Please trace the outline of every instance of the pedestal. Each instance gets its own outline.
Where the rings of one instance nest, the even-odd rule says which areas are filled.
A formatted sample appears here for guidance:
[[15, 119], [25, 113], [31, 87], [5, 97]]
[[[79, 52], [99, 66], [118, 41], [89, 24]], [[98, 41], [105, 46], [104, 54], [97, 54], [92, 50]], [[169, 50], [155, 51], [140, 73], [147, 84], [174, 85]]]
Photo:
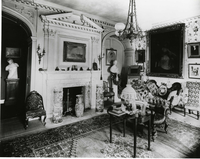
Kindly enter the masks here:
[[6, 96], [5, 105], [11, 105], [16, 104], [19, 96], [19, 79], [6, 79]]
[[113, 91], [115, 92], [114, 101], [116, 102], [120, 102], [121, 100], [122, 99], [118, 98], [118, 86], [113, 84]]

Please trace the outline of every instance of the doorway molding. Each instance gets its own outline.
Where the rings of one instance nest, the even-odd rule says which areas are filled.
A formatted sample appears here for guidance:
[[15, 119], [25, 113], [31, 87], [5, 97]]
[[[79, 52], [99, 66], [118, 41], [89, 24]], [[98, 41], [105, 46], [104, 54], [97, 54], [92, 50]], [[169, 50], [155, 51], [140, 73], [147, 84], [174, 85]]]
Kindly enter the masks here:
[[[30, 55], [31, 53], [31, 77], [30, 90], [34, 90], [35, 88], [35, 81], [36, 81], [34, 77], [35, 77], [36, 71], [36, 54], [33, 53], [36, 52], [37, 42], [37, 34], [36, 27], [25, 17], [21, 14], [5, 6], [2, 6], [2, 12], [4, 12], [13, 16], [14, 17], [15, 17], [25, 23], [30, 30], [31, 34], [29, 39], [33, 40], [32, 41], [32, 47]], [[1, 53], [0, 58], [0, 62], [2, 57], [2, 55]], [[0, 67], [0, 76], [1, 74], [1, 65]]]

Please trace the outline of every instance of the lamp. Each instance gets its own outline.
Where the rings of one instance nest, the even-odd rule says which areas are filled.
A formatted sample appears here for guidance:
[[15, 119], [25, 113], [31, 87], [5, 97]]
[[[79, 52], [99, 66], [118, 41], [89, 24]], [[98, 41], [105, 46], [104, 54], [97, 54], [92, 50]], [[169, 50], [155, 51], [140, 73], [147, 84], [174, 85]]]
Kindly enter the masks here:
[[132, 106], [133, 110], [134, 109], [133, 111], [137, 110], [136, 109], [136, 101], [135, 103], [136, 96], [136, 92], [131, 85], [132, 84], [127, 84], [126, 86], [122, 91], [121, 95], [121, 99], [122, 99], [126, 102], [124, 103], [128, 108]]
[[136, 10], [135, 0], [130, 0], [128, 14], [126, 25], [125, 25], [122, 23], [116, 23], [115, 26], [115, 30], [116, 28], [115, 34], [118, 36], [120, 41], [124, 40], [125, 39], [129, 39], [132, 46], [132, 44], [133, 40], [137, 38], [137, 37], [141, 37], [141, 39], [144, 35], [142, 31], [138, 25], [137, 21]]

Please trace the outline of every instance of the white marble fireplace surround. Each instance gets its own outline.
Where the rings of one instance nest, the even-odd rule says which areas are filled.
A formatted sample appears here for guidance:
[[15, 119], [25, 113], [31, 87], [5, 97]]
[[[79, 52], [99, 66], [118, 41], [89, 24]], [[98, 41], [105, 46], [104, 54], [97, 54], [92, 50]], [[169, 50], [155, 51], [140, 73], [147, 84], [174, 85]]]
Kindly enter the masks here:
[[[85, 100], [86, 107], [90, 107], [91, 109], [95, 109], [96, 105], [96, 85], [102, 83], [102, 81], [100, 81], [100, 71], [56, 71], [48, 72], [42, 71], [43, 81], [44, 81], [43, 85], [44, 89], [43, 90], [43, 94], [45, 94], [45, 98], [43, 98], [45, 107], [47, 114], [47, 118], [51, 118], [52, 116], [54, 104], [54, 91], [56, 88], [59, 89], [71, 87], [81, 86], [85, 89], [83, 89], [83, 95], [84, 93], [86, 99]], [[90, 90], [87, 89], [91, 88], [90, 89]], [[90, 106], [87, 105], [90, 104]]]

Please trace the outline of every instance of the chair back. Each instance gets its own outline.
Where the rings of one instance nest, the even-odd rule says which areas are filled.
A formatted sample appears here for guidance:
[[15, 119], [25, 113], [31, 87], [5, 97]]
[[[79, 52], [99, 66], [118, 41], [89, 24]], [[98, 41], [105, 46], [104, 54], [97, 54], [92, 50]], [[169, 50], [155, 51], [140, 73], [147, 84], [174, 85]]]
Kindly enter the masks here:
[[187, 105], [189, 106], [196, 107], [200, 107], [200, 82], [191, 82], [187, 81], [186, 84], [187, 89], [188, 87], [188, 98]]
[[26, 108], [27, 112], [29, 110], [33, 110], [44, 109], [43, 100], [42, 96], [36, 91], [31, 91], [28, 95], [26, 99]]
[[109, 83], [107, 81], [103, 81], [103, 88], [104, 92], [112, 92], [113, 90], [113, 89], [109, 87]]

